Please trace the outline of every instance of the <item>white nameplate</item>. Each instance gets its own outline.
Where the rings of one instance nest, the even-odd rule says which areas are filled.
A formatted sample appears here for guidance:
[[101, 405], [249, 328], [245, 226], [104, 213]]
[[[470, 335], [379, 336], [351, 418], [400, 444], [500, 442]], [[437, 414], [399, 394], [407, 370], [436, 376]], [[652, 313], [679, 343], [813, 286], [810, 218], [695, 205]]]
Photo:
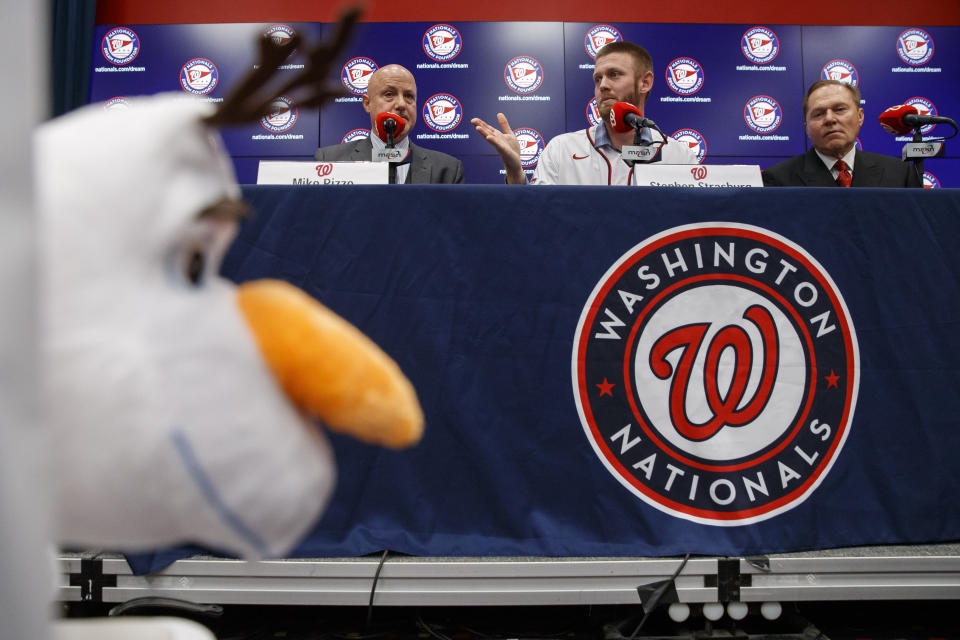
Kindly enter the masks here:
[[763, 187], [759, 165], [683, 165], [656, 163], [654, 164], [638, 164], [634, 166], [634, 184], [641, 186], [696, 187]]
[[379, 149], [375, 147], [372, 151], [372, 162], [388, 162], [397, 163], [402, 162], [405, 156], [401, 150], [396, 148], [389, 149], [385, 148]]
[[655, 157], [661, 146], [652, 144], [647, 146], [623, 146], [621, 150], [621, 159], [625, 161], [633, 161], [645, 163], [648, 162]]
[[260, 160], [256, 184], [265, 185], [319, 185], [342, 184], [388, 184], [387, 163], [363, 162], [277, 161]]

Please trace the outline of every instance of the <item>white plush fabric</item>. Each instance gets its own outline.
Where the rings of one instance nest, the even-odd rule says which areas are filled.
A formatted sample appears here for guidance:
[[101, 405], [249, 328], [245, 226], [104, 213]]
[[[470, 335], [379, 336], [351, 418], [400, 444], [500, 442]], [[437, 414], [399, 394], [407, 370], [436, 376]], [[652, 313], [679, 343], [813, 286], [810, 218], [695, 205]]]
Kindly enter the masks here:
[[[44, 395], [54, 448], [58, 541], [66, 545], [116, 550], [144, 550], [188, 541], [249, 557], [284, 555], [307, 531], [329, 499], [335, 476], [331, 449], [323, 435], [299, 416], [272, 379], [235, 304], [233, 285], [215, 275], [235, 225], [194, 218], [199, 211], [225, 197], [239, 198], [239, 189], [217, 136], [199, 121], [210, 106], [179, 94], [133, 100], [129, 110], [105, 113], [99, 105], [86, 107], [41, 127], [35, 141], [41, 245]], [[191, 252], [198, 247], [208, 258], [203, 286], [193, 287], [183, 274]]]
[[186, 619], [158, 617], [154, 618], [99, 618], [63, 620], [55, 622], [52, 640], [215, 640], [214, 634], [201, 624]]

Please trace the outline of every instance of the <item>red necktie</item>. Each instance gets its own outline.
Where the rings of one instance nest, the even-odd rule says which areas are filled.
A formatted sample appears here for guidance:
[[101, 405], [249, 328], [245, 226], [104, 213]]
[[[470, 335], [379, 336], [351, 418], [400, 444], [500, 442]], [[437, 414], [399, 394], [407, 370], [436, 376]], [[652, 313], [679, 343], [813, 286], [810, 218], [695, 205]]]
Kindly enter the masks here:
[[839, 171], [836, 180], [837, 185], [841, 187], [850, 187], [852, 183], [852, 176], [846, 164], [843, 160], [838, 160], [835, 164], [833, 168]]

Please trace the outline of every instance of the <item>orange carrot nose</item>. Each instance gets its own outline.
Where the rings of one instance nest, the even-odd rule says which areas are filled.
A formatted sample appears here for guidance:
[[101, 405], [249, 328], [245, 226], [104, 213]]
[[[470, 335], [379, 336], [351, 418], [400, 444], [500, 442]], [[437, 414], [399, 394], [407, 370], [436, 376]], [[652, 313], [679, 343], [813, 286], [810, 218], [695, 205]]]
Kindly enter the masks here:
[[277, 280], [256, 280], [237, 286], [237, 299], [265, 359], [280, 385], [297, 406], [322, 420], [331, 429], [370, 443], [395, 448], [407, 447], [420, 441], [424, 424], [423, 413], [412, 385], [394, 361], [358, 329], [293, 285]]

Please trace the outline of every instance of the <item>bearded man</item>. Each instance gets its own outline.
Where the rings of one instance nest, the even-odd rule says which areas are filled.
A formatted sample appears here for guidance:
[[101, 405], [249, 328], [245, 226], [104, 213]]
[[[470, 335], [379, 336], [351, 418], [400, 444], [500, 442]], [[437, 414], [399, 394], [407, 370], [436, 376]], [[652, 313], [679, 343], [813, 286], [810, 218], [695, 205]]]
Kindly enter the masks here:
[[[642, 114], [653, 83], [653, 64], [650, 55], [643, 47], [627, 42], [614, 42], [605, 46], [597, 53], [593, 77], [594, 93], [602, 123], [589, 128], [556, 136], [548, 143], [540, 157], [531, 184], [601, 185], [606, 184], [632, 184], [633, 168], [621, 155], [621, 149], [634, 143], [634, 131], [617, 132], [610, 123], [610, 112], [616, 102], [626, 102], [636, 107]], [[470, 120], [478, 132], [496, 149], [504, 164], [507, 184], [525, 184], [527, 180], [521, 165], [520, 147], [505, 115], [497, 113], [499, 130], [477, 117]], [[673, 164], [697, 164], [696, 156], [689, 147], [669, 137], [665, 138], [657, 131], [645, 126], [641, 131], [641, 143], [660, 145], [654, 162]]]

